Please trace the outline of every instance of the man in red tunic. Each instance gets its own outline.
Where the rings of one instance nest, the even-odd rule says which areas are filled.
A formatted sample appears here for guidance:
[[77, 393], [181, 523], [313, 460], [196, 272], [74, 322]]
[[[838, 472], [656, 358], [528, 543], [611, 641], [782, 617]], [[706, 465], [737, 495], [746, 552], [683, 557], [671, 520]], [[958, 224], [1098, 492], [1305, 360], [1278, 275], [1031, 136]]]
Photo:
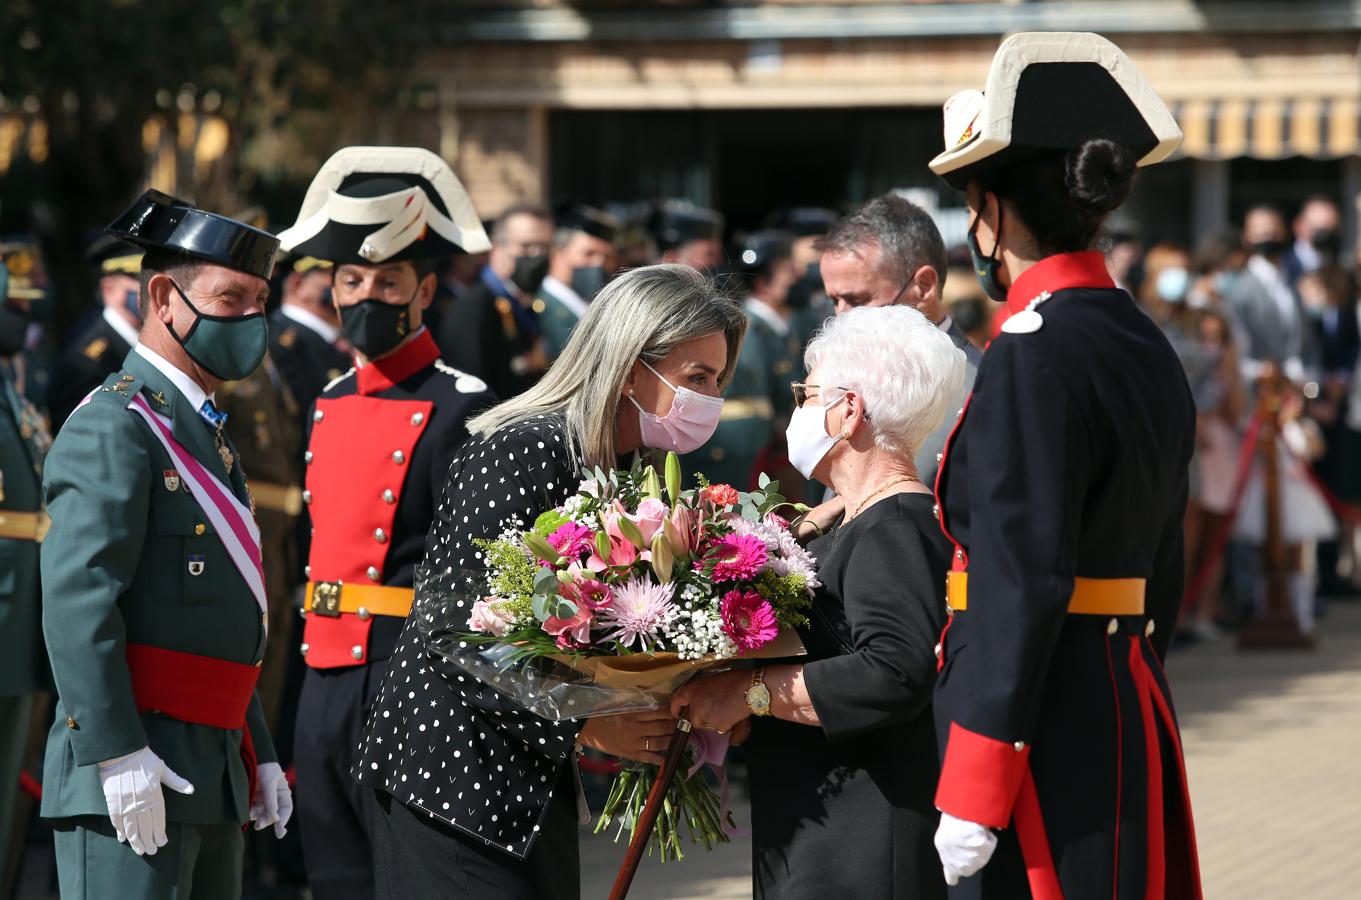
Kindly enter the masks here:
[[372, 897], [375, 889], [367, 819], [373, 793], [361, 790], [349, 774], [362, 727], [411, 604], [414, 569], [423, 557], [426, 536], [453, 454], [466, 438], [465, 420], [494, 401], [482, 380], [445, 365], [421, 319], [436, 291], [435, 260], [455, 254], [487, 250], [488, 240], [465, 192], [441, 158], [423, 149], [350, 147], [335, 153], [314, 179], [295, 225], [280, 235], [284, 249], [334, 262], [332, 293], [346, 336], [355, 349], [354, 368], [328, 385], [311, 411], [304, 500], [312, 525], [302, 650], [308, 667], [300, 701], [296, 739], [298, 809], [308, 880], [317, 900]]

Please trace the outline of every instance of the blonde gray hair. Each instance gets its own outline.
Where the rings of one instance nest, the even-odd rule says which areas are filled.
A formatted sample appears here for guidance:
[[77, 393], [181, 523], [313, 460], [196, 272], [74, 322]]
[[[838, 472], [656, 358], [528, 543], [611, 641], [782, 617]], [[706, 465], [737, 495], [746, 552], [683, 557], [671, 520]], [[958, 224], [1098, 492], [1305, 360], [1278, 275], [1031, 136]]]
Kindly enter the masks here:
[[524, 394], [495, 406], [468, 422], [470, 433], [484, 438], [507, 426], [535, 415], [560, 412], [565, 416], [569, 451], [588, 468], [598, 466], [608, 469], [616, 465], [614, 434], [624, 386], [636, 360], [642, 359], [655, 366], [681, 344], [720, 332], [727, 340], [727, 358], [718, 383], [726, 387], [734, 369], [747, 321], [738, 304], [722, 292], [713, 280], [686, 265], [663, 264], [634, 269], [620, 276], [602, 289], [572, 332], [565, 349], [541, 380]]
[[965, 375], [965, 355], [947, 335], [914, 308], [903, 306], [857, 308], [828, 320], [806, 350], [805, 359], [808, 371], [818, 368], [817, 382], [826, 388], [841, 387], [861, 395], [877, 447], [892, 453], [914, 456], [924, 439], [940, 425], [950, 403], [958, 404]]

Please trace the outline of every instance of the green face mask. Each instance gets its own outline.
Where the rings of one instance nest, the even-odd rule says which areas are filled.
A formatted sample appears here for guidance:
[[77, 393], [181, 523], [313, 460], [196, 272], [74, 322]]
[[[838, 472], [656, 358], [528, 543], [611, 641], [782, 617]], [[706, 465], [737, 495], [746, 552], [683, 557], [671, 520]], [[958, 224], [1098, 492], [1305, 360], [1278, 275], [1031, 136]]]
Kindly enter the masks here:
[[196, 315], [196, 321], [182, 338], [172, 326], [168, 326], [171, 334], [193, 360], [211, 375], [223, 381], [235, 381], [247, 377], [262, 363], [266, 352], [268, 339], [267, 324], [263, 312], [241, 316], [209, 316], [200, 312], [176, 282], [171, 281], [185, 303]]

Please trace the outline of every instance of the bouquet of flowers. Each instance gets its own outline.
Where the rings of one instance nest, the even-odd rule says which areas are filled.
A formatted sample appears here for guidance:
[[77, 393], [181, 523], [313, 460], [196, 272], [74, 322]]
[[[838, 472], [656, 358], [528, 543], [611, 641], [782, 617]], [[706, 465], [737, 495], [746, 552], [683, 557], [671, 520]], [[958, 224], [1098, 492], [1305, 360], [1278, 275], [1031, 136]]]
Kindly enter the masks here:
[[[775, 512], [790, 505], [778, 492], [778, 484], [761, 475], [757, 491], [743, 492], [718, 483], [682, 490], [679, 459], [669, 453], [662, 476], [640, 462], [627, 471], [595, 471], [563, 505], [542, 513], [532, 525], [512, 520], [497, 537], [476, 541], [487, 567], [484, 595], [473, 601], [462, 633], [426, 636], [449, 659], [538, 714], [557, 719], [655, 708], [695, 673], [741, 660], [799, 655], [804, 651], [793, 629], [804, 623], [817, 581], [814, 560], [793, 537], [789, 523]], [[721, 764], [726, 738], [718, 746], [702, 732], [692, 760], [673, 785], [652, 840], [664, 859], [681, 857], [679, 834], [682, 823], [707, 847], [728, 840], [729, 816], [700, 771], [704, 762]], [[633, 825], [657, 771], [655, 766], [629, 766], [616, 777], [596, 831], [619, 823], [616, 839]], [[425, 613], [418, 590], [417, 613], [425, 616], [424, 629], [448, 617]]]

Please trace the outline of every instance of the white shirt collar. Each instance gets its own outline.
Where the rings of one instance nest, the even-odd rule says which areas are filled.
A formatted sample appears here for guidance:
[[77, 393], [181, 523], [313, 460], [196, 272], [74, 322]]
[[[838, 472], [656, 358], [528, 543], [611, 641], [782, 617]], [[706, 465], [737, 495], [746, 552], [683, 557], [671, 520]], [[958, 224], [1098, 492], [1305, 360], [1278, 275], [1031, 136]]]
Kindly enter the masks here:
[[196, 412], [200, 410], [206, 399], [212, 399], [211, 395], [206, 395], [202, 389], [191, 377], [145, 345], [140, 343], [135, 346], [135, 351], [162, 373], [186, 399]]
[[942, 319], [937, 325], [938, 329], [948, 334], [953, 326], [953, 321], [951, 316], [947, 314]]
[[583, 317], [587, 309], [587, 302], [568, 285], [552, 276], [546, 276], [542, 283], [543, 288], [578, 318]]
[[104, 319], [125, 342], [131, 347], [137, 346], [139, 342], [139, 336], [138, 331], [113, 309], [105, 307], [102, 314]]
[[335, 344], [341, 336], [341, 330], [337, 327], [314, 313], [306, 309], [288, 302], [280, 307], [282, 314], [291, 320], [313, 331], [331, 344]]
[[749, 312], [769, 325], [781, 338], [789, 334], [790, 326], [769, 304], [754, 297], [749, 297], [744, 302], [744, 308]]

